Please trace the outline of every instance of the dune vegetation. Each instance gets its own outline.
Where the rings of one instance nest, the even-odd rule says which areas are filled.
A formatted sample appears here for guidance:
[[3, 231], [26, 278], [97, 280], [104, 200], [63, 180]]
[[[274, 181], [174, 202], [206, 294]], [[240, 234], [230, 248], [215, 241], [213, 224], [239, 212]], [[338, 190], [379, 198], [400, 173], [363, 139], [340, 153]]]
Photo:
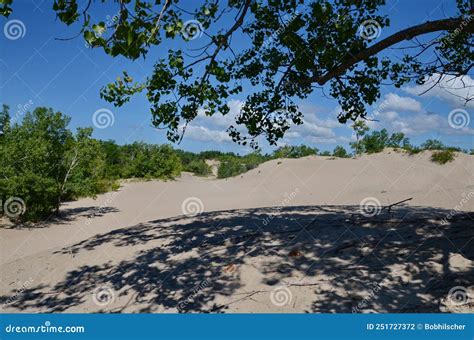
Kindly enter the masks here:
[[63, 202], [77, 199], [81, 197], [94, 197], [98, 194], [119, 188], [121, 179], [152, 179], [169, 180], [180, 176], [183, 170], [198, 176], [211, 176], [212, 170], [205, 160], [216, 160], [218, 165], [217, 178], [226, 178], [239, 175], [255, 168], [262, 163], [273, 159], [286, 158], [298, 158], [318, 155], [345, 158], [355, 155], [378, 153], [389, 147], [408, 151], [411, 155], [426, 150], [434, 151], [431, 160], [437, 163], [444, 164], [453, 160], [458, 149], [449, 147], [436, 140], [429, 140], [419, 146], [413, 146], [403, 133], [390, 134], [385, 130], [369, 132], [368, 128], [364, 129], [358, 141], [351, 143], [352, 154], [347, 152], [342, 146], [337, 146], [332, 153], [304, 145], [296, 146], [281, 146], [270, 154], [264, 154], [258, 149], [246, 155], [240, 155], [232, 152], [208, 151], [197, 153], [176, 149], [169, 145], [155, 145], [138, 142], [121, 146], [112, 141], [103, 141], [92, 138], [92, 128], [79, 128], [75, 133], [68, 128], [70, 119], [60, 112], [55, 112], [51, 109], [40, 107], [27, 114], [20, 123], [11, 122], [8, 106], [4, 106], [1, 114], [0, 155], [0, 168], [3, 175], [0, 179], [0, 198], [4, 201], [13, 196], [22, 198], [28, 208], [20, 217], [20, 221], [41, 220], [59, 211], [60, 206]]

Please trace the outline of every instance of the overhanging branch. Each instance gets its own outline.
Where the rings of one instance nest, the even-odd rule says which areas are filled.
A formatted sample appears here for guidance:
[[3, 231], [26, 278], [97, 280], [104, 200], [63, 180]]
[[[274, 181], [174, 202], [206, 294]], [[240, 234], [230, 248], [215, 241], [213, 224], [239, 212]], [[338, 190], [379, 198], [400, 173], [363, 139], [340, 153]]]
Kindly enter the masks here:
[[459, 29], [464, 26], [463, 30], [474, 33], [474, 20], [469, 21], [464, 17], [439, 20], [428, 22], [402, 30], [388, 37], [368, 48], [348, 58], [335, 68], [320, 76], [315, 76], [310, 78], [310, 83], [318, 83], [319, 85], [323, 85], [332, 79], [343, 74], [348, 69], [359, 62], [379, 53], [379, 52], [405, 40], [410, 40], [417, 36], [440, 31], [449, 31]]

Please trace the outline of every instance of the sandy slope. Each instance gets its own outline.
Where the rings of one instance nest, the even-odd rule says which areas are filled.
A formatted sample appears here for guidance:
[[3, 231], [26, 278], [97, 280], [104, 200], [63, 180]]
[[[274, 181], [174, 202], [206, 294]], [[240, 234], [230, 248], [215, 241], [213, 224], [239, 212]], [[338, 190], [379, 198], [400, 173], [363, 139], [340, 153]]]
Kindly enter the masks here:
[[[428, 153], [410, 156], [391, 151], [355, 159], [332, 159], [328, 157], [311, 157], [270, 161], [244, 175], [225, 180], [207, 179], [184, 175], [177, 181], [163, 182], [127, 183], [117, 192], [69, 203], [63, 207], [61, 218], [33, 230], [0, 229], [1, 259], [0, 303], [7, 312], [36, 311], [95, 312], [100, 311], [139, 312], [211, 311], [228, 312], [319, 312], [474, 311], [474, 266], [473, 214], [474, 208], [474, 156], [459, 154], [454, 162], [442, 166], [430, 162]], [[378, 200], [383, 206], [411, 197], [411, 201], [388, 214], [386, 208], [373, 217], [363, 215], [358, 204], [365, 200]], [[455, 300], [448, 297], [450, 291], [457, 292]]]

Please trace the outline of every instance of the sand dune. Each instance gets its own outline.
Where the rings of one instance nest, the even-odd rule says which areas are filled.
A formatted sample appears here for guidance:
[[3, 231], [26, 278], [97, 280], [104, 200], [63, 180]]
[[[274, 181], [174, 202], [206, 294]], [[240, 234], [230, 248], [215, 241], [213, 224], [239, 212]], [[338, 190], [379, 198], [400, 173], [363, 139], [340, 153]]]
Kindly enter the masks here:
[[[130, 182], [124, 184], [119, 191], [66, 204], [58, 218], [32, 229], [0, 228], [1, 258], [0, 304], [8, 312], [309, 312], [474, 312], [474, 230], [474, 156], [458, 154], [454, 162], [443, 165], [432, 163], [428, 152], [412, 156], [389, 150], [383, 153], [352, 159], [335, 159], [324, 157], [272, 160], [243, 175], [227, 179], [207, 179], [185, 174], [175, 181]], [[414, 199], [389, 210], [383, 207], [408, 198]], [[360, 207], [361, 202], [375, 203], [380, 206]]]

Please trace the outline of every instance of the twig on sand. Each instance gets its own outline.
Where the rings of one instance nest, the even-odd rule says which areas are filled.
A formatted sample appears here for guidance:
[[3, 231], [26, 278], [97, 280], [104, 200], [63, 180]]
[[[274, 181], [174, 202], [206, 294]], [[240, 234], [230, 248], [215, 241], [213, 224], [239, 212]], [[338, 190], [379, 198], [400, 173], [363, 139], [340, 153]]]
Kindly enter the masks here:
[[392, 207], [411, 200], [414, 198], [412, 197], [405, 199], [392, 204], [388, 205], [384, 207], [383, 206], [381, 210], [388, 209], [388, 214], [390, 215]]
[[291, 283], [285, 284], [285, 286], [290, 287], [301, 287], [314, 286], [321, 285], [321, 282], [328, 281], [333, 281], [329, 279], [321, 279], [316, 282], [298, 283]]
[[211, 309], [210, 312], [213, 312], [221, 309], [237, 302], [247, 299], [251, 298], [254, 295], [261, 293], [267, 293], [270, 291], [262, 290], [257, 290], [247, 294], [243, 297], [233, 301], [229, 302], [229, 303], [216, 306]]

